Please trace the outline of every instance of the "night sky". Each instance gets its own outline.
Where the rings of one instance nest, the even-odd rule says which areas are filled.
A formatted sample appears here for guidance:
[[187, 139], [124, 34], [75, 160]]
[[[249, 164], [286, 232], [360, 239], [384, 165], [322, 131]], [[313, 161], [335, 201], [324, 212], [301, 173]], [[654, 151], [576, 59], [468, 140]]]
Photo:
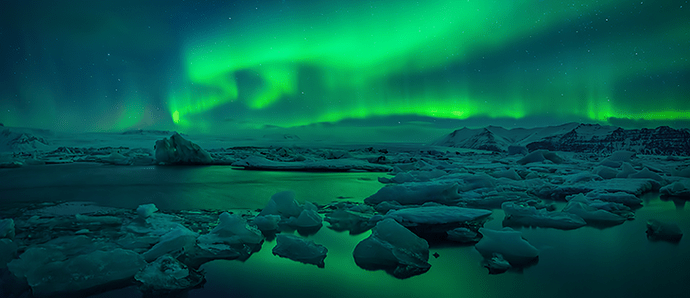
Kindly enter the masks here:
[[7, 0], [0, 2], [0, 122], [7, 126], [23, 126], [69, 131], [114, 131], [143, 128], [204, 132], [220, 132], [234, 129], [301, 126], [319, 123], [415, 123], [446, 122], [450, 119], [483, 119], [486, 124], [528, 124], [580, 121], [630, 127], [667, 125], [685, 127], [690, 123], [690, 10], [689, 1], [595, 1], [443, 0], [421, 1], [382, 0], [310, 1], [273, 0], [249, 1], [47, 1]]

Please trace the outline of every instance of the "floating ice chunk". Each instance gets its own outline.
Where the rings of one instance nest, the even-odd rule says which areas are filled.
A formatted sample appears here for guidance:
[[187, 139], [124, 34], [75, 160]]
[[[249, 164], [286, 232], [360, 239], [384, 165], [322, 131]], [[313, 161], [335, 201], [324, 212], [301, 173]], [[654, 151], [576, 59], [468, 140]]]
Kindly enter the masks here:
[[311, 229], [319, 229], [322, 225], [322, 218], [316, 211], [308, 209], [304, 209], [297, 218], [288, 222], [288, 224], [296, 228]]
[[420, 207], [408, 208], [392, 211], [385, 215], [385, 218], [392, 218], [404, 226], [415, 226], [421, 224], [430, 225], [434, 225], [456, 223], [471, 221], [490, 215], [493, 212], [489, 210], [468, 208], [452, 206], [422, 206]]
[[355, 248], [353, 254], [354, 259], [357, 265], [365, 269], [372, 270], [383, 269], [398, 278], [406, 278], [426, 272], [432, 266], [428, 263], [429, 251], [429, 247], [427, 241], [419, 237], [392, 219], [388, 218], [378, 222], [376, 226], [372, 229], [372, 234], [367, 238], [360, 242]]
[[232, 163], [232, 166], [242, 167], [246, 169], [269, 170], [296, 171], [311, 171], [338, 172], [354, 170], [359, 170], [375, 172], [387, 172], [392, 169], [391, 166], [372, 163], [365, 160], [353, 159], [332, 159], [312, 161], [295, 161], [285, 162], [269, 160], [263, 157], [255, 156], [250, 156], [246, 158]]
[[143, 257], [134, 251], [117, 248], [112, 250], [97, 250], [86, 253], [74, 255], [66, 252], [42, 246], [43, 247], [29, 247], [19, 258], [12, 261], [7, 265], [10, 271], [17, 276], [26, 278], [34, 296], [62, 296], [68, 297], [80, 296], [76, 293], [96, 291], [117, 282], [125, 281], [132, 278], [146, 263]]
[[108, 163], [116, 165], [127, 165], [131, 163], [131, 159], [127, 157], [119, 153], [120, 152], [113, 151], [112, 153], [102, 158], [102, 161]]
[[280, 234], [276, 236], [277, 245], [272, 249], [273, 254], [296, 261], [303, 263], [316, 265], [322, 269], [325, 265], [324, 260], [326, 257], [328, 250], [324, 245], [317, 244], [310, 240], [306, 240], [297, 236]]
[[0, 220], [0, 238], [8, 238], [13, 239], [15, 235], [15, 224], [13, 219], [4, 219]]
[[13, 240], [5, 238], [0, 238], [0, 270], [3, 270], [8, 262], [14, 259], [17, 251], [17, 244]]
[[119, 217], [113, 216], [91, 216], [87, 215], [75, 214], [75, 219], [77, 223], [82, 223], [96, 225], [122, 225], [123, 219]]
[[623, 223], [626, 219], [618, 215], [608, 211], [591, 206], [583, 194], [581, 194], [570, 200], [563, 210], [563, 211], [577, 215], [583, 219], [589, 224], [610, 224], [614, 225]]
[[338, 209], [325, 216], [325, 221], [329, 222], [331, 228], [337, 231], [342, 231], [349, 230], [351, 234], [358, 234], [366, 231], [373, 227], [370, 221], [372, 214], [363, 213], [351, 210], [342, 209]]
[[634, 195], [626, 192], [608, 192], [600, 190], [595, 190], [587, 193], [586, 197], [593, 200], [598, 200], [606, 202], [610, 202], [623, 204], [627, 206], [637, 206], [641, 205], [642, 201], [641, 199]]
[[514, 225], [544, 227], [548, 227], [560, 229], [575, 229], [586, 225], [586, 222], [579, 216], [571, 213], [561, 212], [552, 212], [542, 209], [537, 209], [532, 206], [522, 206], [512, 202], [504, 202], [501, 207], [504, 210], [505, 214], [504, 224]]
[[153, 246], [153, 247], [143, 254], [146, 261], [150, 262], [165, 254], [171, 253], [182, 249], [189, 250], [195, 243], [197, 234], [184, 227], [179, 227], [161, 236], [160, 241]]
[[471, 230], [463, 227], [464, 228], [458, 228], [451, 230], [447, 231], [447, 239], [451, 241], [462, 243], [475, 243], [480, 240], [479, 234]]
[[176, 259], [167, 254], [158, 258], [153, 262], [147, 265], [133, 277], [142, 284], [139, 287], [142, 292], [148, 293], [156, 296], [165, 295], [180, 291], [191, 289], [200, 284], [203, 280], [203, 275], [188, 267]]
[[274, 194], [271, 198], [264, 209], [259, 214], [259, 216], [278, 215], [281, 217], [280, 223], [285, 224], [294, 228], [303, 229], [319, 229], [322, 225], [322, 218], [317, 212], [318, 208], [313, 204], [307, 201], [305, 204], [301, 205], [296, 201], [294, 192], [290, 191], [284, 191]]
[[214, 244], [221, 243], [233, 245], [234, 244], [240, 244], [257, 245], [263, 242], [263, 237], [260, 231], [248, 225], [246, 221], [241, 216], [234, 214], [230, 214], [227, 212], [223, 212], [219, 217], [219, 224], [209, 233], [198, 237], [200, 246], [204, 244]]
[[197, 145], [185, 139], [176, 132], [169, 138], [166, 138], [156, 141], [155, 146], [155, 157], [157, 162], [161, 162], [167, 164], [209, 164], [213, 162], [210, 154]]
[[489, 274], [499, 274], [503, 273], [512, 268], [511, 264], [503, 258], [503, 256], [499, 253], [494, 253], [491, 258], [490, 258], [486, 260], [486, 264], [483, 266], [485, 267], [489, 270]]
[[528, 153], [528, 149], [524, 146], [515, 145], [512, 145], [508, 146], [508, 155], [527, 155]]
[[447, 172], [442, 170], [437, 169], [433, 169], [428, 171], [418, 171], [400, 172], [396, 174], [393, 178], [389, 178], [381, 177], [377, 180], [382, 183], [397, 183], [397, 184], [409, 182], [422, 182], [429, 181], [433, 179], [447, 175]]
[[537, 162], [542, 162], [548, 160], [556, 164], [560, 164], [566, 161], [555, 153], [547, 150], [537, 150], [530, 153], [523, 158], [517, 161], [518, 164], [523, 165], [530, 163]]
[[253, 224], [256, 225], [259, 230], [265, 233], [273, 232], [278, 230], [281, 217], [282, 216], [278, 215], [266, 214], [268, 215], [264, 215], [256, 216], [253, 221]]
[[284, 192], [279, 192], [273, 195], [269, 201], [266, 206], [259, 214], [259, 216], [272, 214], [287, 218], [292, 217], [296, 217], [300, 215], [303, 209], [298, 203], [295, 199], [295, 193], [291, 191], [282, 191]]
[[673, 223], [662, 222], [654, 219], [650, 219], [647, 223], [647, 230], [646, 232], [649, 239], [654, 240], [663, 240], [673, 242], [679, 242], [683, 234], [677, 224]]
[[592, 173], [601, 177], [605, 179], [610, 179], [614, 178], [618, 175], [618, 171], [616, 169], [601, 165], [603, 166], [598, 166], [593, 169]]
[[593, 174], [589, 172], [581, 172], [576, 174], [571, 175], [563, 176], [564, 180], [564, 183], [569, 184], [574, 184], [583, 182], [598, 181], [603, 179], [599, 175]]
[[422, 204], [426, 202], [435, 202], [445, 204], [449, 204], [457, 201], [461, 198], [458, 192], [459, 185], [457, 182], [449, 181], [430, 181], [432, 182], [407, 183], [396, 185], [388, 185], [382, 188], [374, 194], [363, 201], [371, 206], [386, 201], [395, 201], [401, 204]]
[[625, 162], [629, 163], [636, 154], [635, 152], [627, 151], [618, 151], [614, 152], [608, 157], [601, 161], [601, 165], [613, 168], [618, 168]]
[[506, 178], [514, 180], [522, 180], [522, 177], [513, 169], [507, 169], [509, 170], [497, 171], [490, 174], [490, 175], [496, 178]]
[[646, 167], [637, 173], [631, 174], [627, 177], [632, 178], [642, 178], [651, 179], [660, 182], [664, 182], [665, 180], [660, 175], [649, 170], [650, 169]]
[[156, 204], [142, 204], [137, 207], [136, 211], [139, 218], [139, 219], [144, 220], [149, 217], [159, 209], [154, 205]]
[[[678, 181], [677, 181], [670, 184], [661, 188], [660, 192], [662, 196], [669, 197], [690, 198], [690, 179], [683, 179]], [[0, 231], [0, 235], [2, 234]]]
[[501, 230], [493, 230], [485, 228], [480, 228], [479, 231], [483, 236], [481, 240], [475, 245], [475, 249], [483, 256], [488, 259], [494, 257], [494, 254], [499, 254], [513, 266], [523, 266], [532, 262], [538, 257], [539, 251], [532, 245], [522, 238], [521, 232], [513, 230], [509, 228], [505, 228]]
[[690, 166], [686, 166], [686, 167], [676, 170], [673, 171], [673, 175], [677, 176], [682, 177], [690, 178]]
[[624, 162], [623, 161], [621, 168], [621, 169], [616, 176], [616, 178], [627, 178], [637, 173], [637, 172], [630, 163]]

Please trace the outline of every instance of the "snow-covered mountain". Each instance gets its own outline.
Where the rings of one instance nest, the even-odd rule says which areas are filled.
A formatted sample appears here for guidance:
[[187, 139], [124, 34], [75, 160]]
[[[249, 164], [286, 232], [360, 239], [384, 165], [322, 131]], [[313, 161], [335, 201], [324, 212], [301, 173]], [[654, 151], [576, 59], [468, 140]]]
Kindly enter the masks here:
[[624, 129], [619, 127], [594, 124], [568, 123], [563, 125], [539, 128], [523, 129], [505, 129], [497, 127], [489, 127], [482, 129], [471, 129], [465, 128], [455, 131], [433, 143], [435, 145], [462, 148], [476, 149], [500, 152], [506, 152], [509, 145], [517, 145], [524, 146], [531, 151], [539, 149], [546, 149], [554, 151], [587, 152], [585, 153], [608, 154], [615, 151], [624, 150], [632, 151], [640, 154], [661, 155], [679, 155], [686, 156], [690, 155], [690, 129], [674, 129], [666, 126], [662, 126], [654, 129]]
[[7, 128], [0, 132], [0, 151], [13, 151], [26, 152], [36, 150], [44, 149], [50, 144], [45, 139], [39, 136], [35, 135], [28, 131], [14, 130]]

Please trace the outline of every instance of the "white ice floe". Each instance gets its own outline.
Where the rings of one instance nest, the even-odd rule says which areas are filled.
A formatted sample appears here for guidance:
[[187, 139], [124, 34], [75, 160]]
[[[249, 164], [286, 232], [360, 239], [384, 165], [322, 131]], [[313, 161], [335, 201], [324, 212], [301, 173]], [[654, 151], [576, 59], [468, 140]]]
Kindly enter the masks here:
[[15, 225], [14, 220], [10, 218], [11, 219], [1, 219], [0, 222], [0, 238], [10, 238], [10, 239], [14, 238], [15, 234]]
[[69, 237], [60, 237], [43, 244], [29, 247], [18, 259], [14, 259], [8, 264], [8, 268], [15, 276], [25, 278], [32, 289], [33, 296], [56, 296], [60, 295], [72, 297], [84, 292], [98, 291], [99, 287], [105, 287], [115, 282], [125, 281], [132, 278], [146, 263], [143, 256], [133, 251], [119, 248], [114, 248], [104, 243], [95, 243], [85, 236], [73, 236]]
[[154, 205], [156, 204], [141, 204], [143, 205], [139, 205], [136, 209], [137, 214], [140, 220], [145, 220], [158, 210], [158, 208]]
[[586, 222], [579, 216], [571, 213], [561, 212], [551, 212], [544, 209], [538, 209], [533, 206], [525, 206], [517, 204], [513, 202], [504, 202], [501, 207], [505, 213], [504, 224], [511, 225], [525, 226], [546, 227], [561, 229], [575, 229], [586, 225]]
[[155, 146], [155, 158], [157, 162], [168, 164], [210, 164], [214, 162], [209, 153], [197, 145], [187, 140], [177, 133], [174, 133], [170, 138], [166, 138], [156, 141]]
[[192, 289], [203, 281], [203, 275], [190, 268], [171, 256], [166, 254], [158, 258], [153, 262], [148, 264], [135, 275], [134, 279], [142, 284], [138, 287], [144, 292], [156, 296], [169, 294], [180, 291]]
[[475, 249], [483, 256], [488, 259], [494, 257], [494, 254], [499, 254], [513, 266], [523, 266], [532, 262], [538, 257], [539, 251], [522, 237], [522, 233], [509, 228], [505, 228], [501, 230], [493, 230], [485, 228], [480, 228], [479, 231], [483, 236], [481, 240], [475, 245]]
[[352, 159], [349, 158], [341, 159], [310, 160], [286, 162], [269, 160], [263, 157], [255, 156], [251, 156], [231, 164], [232, 166], [241, 167], [246, 169], [263, 170], [294, 171], [346, 171], [355, 170], [377, 172], [389, 172], [392, 168], [391, 166], [372, 163], [364, 160]]
[[386, 201], [395, 201], [401, 204], [416, 204], [420, 205], [426, 202], [435, 202], [443, 204], [451, 204], [458, 201], [461, 197], [458, 191], [460, 185], [454, 181], [432, 181], [428, 182], [415, 182], [393, 185], [388, 185], [382, 188], [374, 194], [363, 201], [368, 204], [373, 205]]
[[660, 191], [661, 195], [667, 197], [676, 197], [681, 198], [690, 199], [690, 179], [681, 179], [661, 188]]
[[429, 225], [433, 225], [459, 223], [476, 220], [490, 215], [493, 212], [489, 210], [468, 208], [452, 206], [423, 206], [419, 207], [407, 208], [388, 212], [385, 216], [385, 218], [392, 218], [404, 226]]
[[624, 163], [629, 163], [632, 161], [636, 154], [635, 152], [627, 151], [616, 151], [606, 158], [600, 162], [601, 165], [613, 168], [619, 168]]
[[355, 248], [353, 254], [355, 262], [362, 268], [371, 270], [384, 269], [394, 276], [400, 278], [405, 278], [424, 273], [432, 266], [428, 263], [429, 251], [429, 247], [427, 241], [419, 237], [392, 219], [385, 219], [378, 222], [376, 226], [372, 229], [372, 234], [367, 238], [360, 242]]
[[271, 219], [267, 218], [261, 218], [270, 215], [276, 215], [280, 216], [280, 223], [289, 226], [293, 228], [314, 230], [320, 228], [322, 225], [322, 217], [317, 213], [318, 209], [314, 204], [307, 202], [301, 205], [296, 201], [294, 192], [290, 191], [285, 191], [274, 194], [271, 198], [264, 209], [260, 212], [257, 218], [260, 218], [260, 222]]
[[316, 265], [322, 269], [325, 265], [324, 259], [326, 258], [328, 250], [325, 246], [314, 243], [314, 241], [304, 239], [298, 236], [290, 235], [278, 234], [276, 238], [277, 243], [271, 252], [275, 255], [303, 263]]
[[479, 234], [467, 228], [462, 227], [451, 230], [447, 231], [447, 240], [462, 243], [476, 243], [479, 239]]
[[652, 240], [663, 240], [673, 242], [678, 242], [682, 238], [683, 234], [678, 225], [674, 223], [658, 221], [660, 220], [650, 219], [647, 223], [647, 236]]
[[159, 242], [155, 244], [152, 248], [145, 252], [143, 256], [147, 262], [150, 262], [165, 254], [171, 253], [183, 250], [188, 250], [192, 248], [195, 243], [197, 234], [184, 227], [178, 227], [161, 236]]
[[577, 215], [583, 219], [589, 224], [597, 224], [614, 225], [623, 223], [626, 219], [623, 217], [603, 209], [598, 209], [594, 203], [581, 194], [569, 199], [567, 204], [562, 211]]
[[215, 244], [225, 244], [229, 245], [242, 244], [256, 245], [261, 243], [263, 241], [263, 237], [260, 231], [253, 227], [249, 226], [245, 220], [241, 216], [234, 214], [230, 214], [227, 212], [223, 212], [219, 217], [219, 222], [217, 226], [212, 229], [210, 233], [202, 235], [198, 237], [199, 246], [203, 248]]
[[559, 156], [555, 153], [547, 150], [537, 150], [528, 154], [523, 158], [516, 162], [521, 165], [525, 165], [530, 163], [543, 162], [547, 161], [556, 164], [560, 164], [566, 162], [563, 158]]

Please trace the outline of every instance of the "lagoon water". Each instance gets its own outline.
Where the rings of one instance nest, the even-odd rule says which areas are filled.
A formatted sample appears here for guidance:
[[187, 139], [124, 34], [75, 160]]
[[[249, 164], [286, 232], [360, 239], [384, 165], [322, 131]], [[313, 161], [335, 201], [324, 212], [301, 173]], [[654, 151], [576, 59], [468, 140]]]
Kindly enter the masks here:
[[[603, 229], [587, 227], [569, 231], [538, 228], [522, 228], [523, 236], [541, 251], [538, 264], [520, 271], [512, 271], [499, 275], [488, 275], [487, 270], [480, 265], [481, 257], [473, 246], [431, 245], [430, 254], [439, 253], [439, 258], [430, 257], [431, 269], [427, 273], [404, 280], [397, 279], [381, 271], [365, 271], [354, 263], [352, 252], [357, 243], [368, 236], [369, 232], [354, 236], [344, 232], [336, 232], [324, 226], [318, 233], [307, 237], [329, 248], [324, 269], [271, 255], [275, 240], [267, 240], [260, 251], [254, 254], [246, 261], [212, 261], [200, 267], [206, 272], [207, 281], [203, 288], [190, 291], [185, 297], [685, 297], [690, 289], [690, 242], [687, 235], [677, 244], [649, 241], [645, 234], [645, 222], [651, 218], [676, 222], [686, 234], [690, 232], [690, 212], [683, 202], [663, 201], [653, 194], [645, 196], [644, 207], [636, 211], [636, 219], [614, 227]], [[202, 167], [122, 167], [91, 164], [73, 164], [0, 170], [0, 201], [3, 206], [48, 201], [92, 201], [105, 206], [132, 208], [144, 203], [154, 203], [162, 210], [199, 209], [261, 209], [273, 193], [284, 190], [294, 190], [299, 201], [311, 201], [323, 204], [339, 200], [361, 201], [383, 186], [376, 179], [382, 173], [317, 173], [242, 171], [220, 166]], [[142, 297], [134, 286], [94, 296], [99, 297]], [[495, 209], [487, 227], [497, 229], [502, 227], [503, 212]]]

